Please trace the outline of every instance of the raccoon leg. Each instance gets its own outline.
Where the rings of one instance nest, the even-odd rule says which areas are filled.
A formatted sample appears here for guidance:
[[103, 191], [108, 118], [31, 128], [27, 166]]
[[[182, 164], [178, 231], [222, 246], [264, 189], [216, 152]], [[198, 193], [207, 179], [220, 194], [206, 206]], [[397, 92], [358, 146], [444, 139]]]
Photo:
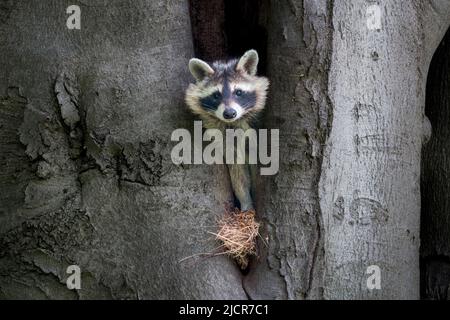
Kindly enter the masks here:
[[253, 203], [251, 195], [251, 187], [252, 183], [248, 165], [242, 164], [229, 164], [228, 167], [230, 175], [230, 178], [233, 190], [236, 197], [239, 201], [241, 206], [241, 211], [247, 211], [253, 209]]

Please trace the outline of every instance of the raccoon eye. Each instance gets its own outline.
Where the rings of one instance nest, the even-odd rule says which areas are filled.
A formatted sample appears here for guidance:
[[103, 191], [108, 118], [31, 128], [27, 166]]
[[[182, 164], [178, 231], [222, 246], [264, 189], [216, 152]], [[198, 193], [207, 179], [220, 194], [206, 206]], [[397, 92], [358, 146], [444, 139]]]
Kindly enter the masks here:
[[220, 92], [215, 92], [214, 94], [213, 92], [213, 97], [215, 100], [219, 100], [221, 97], [221, 96]]
[[236, 96], [241, 96], [243, 93], [243, 91], [239, 89], [235, 91]]

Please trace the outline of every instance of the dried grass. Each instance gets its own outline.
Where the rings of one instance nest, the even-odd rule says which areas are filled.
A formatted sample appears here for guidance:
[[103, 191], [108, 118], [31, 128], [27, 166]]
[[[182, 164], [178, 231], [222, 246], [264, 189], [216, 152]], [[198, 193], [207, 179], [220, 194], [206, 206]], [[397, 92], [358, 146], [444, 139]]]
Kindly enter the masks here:
[[256, 255], [256, 239], [259, 234], [259, 224], [255, 218], [256, 212], [253, 210], [242, 212], [238, 209], [234, 209], [234, 211], [228, 211], [218, 223], [219, 227], [219, 231], [215, 235], [217, 240], [221, 241], [224, 253], [232, 257], [239, 265], [243, 269], [247, 268], [248, 263], [250, 255]]

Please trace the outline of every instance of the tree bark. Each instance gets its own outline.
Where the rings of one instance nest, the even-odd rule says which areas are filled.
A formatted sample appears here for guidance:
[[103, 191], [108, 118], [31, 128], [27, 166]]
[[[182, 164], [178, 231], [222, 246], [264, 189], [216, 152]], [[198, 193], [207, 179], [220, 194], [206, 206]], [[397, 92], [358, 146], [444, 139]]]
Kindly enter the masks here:
[[[448, 23], [448, 4], [436, 1], [431, 3], [394, 1], [380, 3], [381, 30], [368, 30], [367, 2], [291, 1], [287, 4], [270, 3], [271, 17], [269, 24], [269, 78], [273, 81], [266, 124], [281, 129], [281, 172], [274, 180], [264, 182], [264, 189], [259, 191], [258, 210], [265, 223], [268, 246], [245, 282], [246, 290], [252, 298], [315, 298], [336, 299], [419, 298], [420, 150], [429, 133], [429, 125], [423, 110], [427, 69], [431, 54], [442, 36], [442, 31]], [[382, 290], [368, 290], [368, 267], [373, 265], [381, 267]], [[432, 22], [430, 10], [439, 18]], [[327, 34], [327, 30], [334, 30], [332, 35]]]
[[[174, 165], [170, 158], [172, 130], [191, 127], [194, 119], [184, 106], [183, 97], [188, 81], [188, 59], [194, 56], [188, 0], [163, 2], [116, 0], [81, 1], [81, 30], [67, 30], [66, 4], [56, 0], [34, 1], [3, 1], [0, 7], [0, 289], [0, 298], [35, 298], [208, 299], [419, 299], [420, 191], [421, 148], [430, 135], [430, 124], [424, 113], [426, 79], [431, 58], [450, 23], [450, 2], [443, 0], [382, 1], [292, 0], [288, 1], [252, 0], [241, 10], [252, 16], [245, 30], [263, 30], [259, 24], [267, 18], [267, 74], [272, 83], [262, 127], [280, 129], [280, 171], [276, 177], [259, 177], [255, 205], [262, 225], [259, 257], [252, 261], [244, 277], [233, 261], [222, 255], [209, 258], [196, 254], [213, 253], [218, 245], [208, 232], [215, 232], [216, 220], [233, 197], [225, 166]], [[431, 223], [423, 236], [428, 242], [421, 254], [449, 256], [442, 231], [446, 226], [446, 200], [430, 195], [447, 187], [426, 164], [447, 165], [439, 153], [445, 140], [445, 123], [436, 121], [445, 117], [447, 97], [429, 98], [444, 107], [431, 120], [435, 128], [433, 140], [424, 150], [425, 164], [424, 196], [441, 202], [425, 210]], [[248, 38], [238, 33], [244, 17], [226, 22], [236, 5], [228, 1], [215, 1], [207, 4], [219, 9], [216, 19], [193, 21], [198, 54], [209, 60], [227, 50], [240, 51]], [[82, 270], [82, 290], [73, 291], [66, 288], [66, 268], [74, 263]], [[367, 267], [377, 265], [381, 272], [381, 290], [369, 290]], [[380, 27], [372, 28], [368, 24], [368, 5], [380, 6]], [[231, 37], [216, 34], [223, 22]], [[261, 14], [250, 12], [248, 4], [257, 4]], [[194, 17], [199, 11], [214, 12], [194, 5]], [[254, 44], [265, 46], [264, 36]], [[433, 263], [431, 271], [444, 270]], [[208, 44], [208, 30], [215, 33]]]
[[323, 246], [321, 216], [318, 194], [318, 183], [320, 174], [323, 148], [331, 119], [331, 106], [328, 96], [327, 82], [331, 51], [331, 19], [332, 1], [312, 1], [272, 1], [268, 4], [269, 16], [268, 27], [268, 76], [271, 81], [268, 105], [264, 123], [266, 127], [280, 129], [280, 167], [278, 175], [274, 177], [262, 178], [258, 184], [263, 186], [257, 193], [257, 213], [264, 223], [263, 238], [267, 240], [267, 244], [260, 243], [261, 256], [244, 282], [246, 290], [251, 298], [280, 299], [322, 299], [322, 268]]
[[[382, 17], [380, 30], [370, 30], [366, 27], [366, 1], [356, 1], [335, 6], [333, 16], [334, 33], [333, 54], [329, 88], [334, 112], [332, 131], [328, 142], [321, 180], [321, 206], [324, 213], [324, 227], [326, 271], [324, 297], [331, 299], [339, 298], [348, 299], [419, 299], [420, 189], [420, 153], [422, 144], [429, 134], [429, 125], [424, 113], [426, 77], [430, 48], [423, 45], [436, 43], [436, 39], [426, 34], [423, 28], [427, 10], [420, 1], [385, 1], [381, 6]], [[381, 268], [381, 290], [369, 290], [366, 284], [367, 268], [375, 264]]]
[[224, 0], [189, 0], [191, 23], [192, 27], [194, 50], [197, 58], [207, 61], [213, 61], [226, 58], [226, 52], [227, 46], [224, 28], [225, 28], [225, 5]]
[[[0, 115], [2, 128], [0, 142], [2, 148], [0, 186], [1, 201], [0, 266], [0, 298], [76, 298], [199, 299], [214, 298], [227, 299], [246, 298], [241, 283], [241, 274], [232, 261], [223, 256], [207, 259], [192, 259], [179, 263], [184, 258], [193, 254], [213, 252], [215, 245], [207, 231], [213, 231], [215, 219], [231, 196], [225, 169], [211, 166], [174, 166], [170, 159], [172, 129], [192, 126], [192, 118], [183, 105], [183, 92], [189, 81], [187, 63], [193, 52], [187, 1], [154, 2], [150, 1], [90, 1], [82, 4], [81, 30], [67, 30], [66, 25], [66, 5], [62, 1], [8, 1], [1, 8], [0, 38], [1, 42]], [[82, 273], [82, 290], [70, 291], [65, 284], [67, 265], [80, 265]]]

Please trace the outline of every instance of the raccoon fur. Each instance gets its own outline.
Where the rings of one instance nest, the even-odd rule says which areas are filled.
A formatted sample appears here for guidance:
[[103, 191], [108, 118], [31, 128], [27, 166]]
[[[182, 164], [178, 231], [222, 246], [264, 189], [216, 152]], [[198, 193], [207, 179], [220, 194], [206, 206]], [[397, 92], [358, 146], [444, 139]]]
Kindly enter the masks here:
[[[194, 58], [189, 61], [189, 70], [196, 80], [196, 84], [190, 84], [186, 92], [185, 100], [190, 110], [201, 118], [204, 127], [208, 129], [218, 129], [222, 131], [228, 128], [239, 128], [245, 130], [249, 129], [255, 117], [264, 109], [269, 82], [267, 78], [257, 76], [258, 55], [255, 50], [248, 50], [241, 58], [228, 61], [217, 61], [209, 64], [199, 59]], [[235, 196], [240, 203], [241, 211], [253, 210], [252, 192], [254, 181], [251, 166], [244, 164], [228, 164], [231, 182]]]

